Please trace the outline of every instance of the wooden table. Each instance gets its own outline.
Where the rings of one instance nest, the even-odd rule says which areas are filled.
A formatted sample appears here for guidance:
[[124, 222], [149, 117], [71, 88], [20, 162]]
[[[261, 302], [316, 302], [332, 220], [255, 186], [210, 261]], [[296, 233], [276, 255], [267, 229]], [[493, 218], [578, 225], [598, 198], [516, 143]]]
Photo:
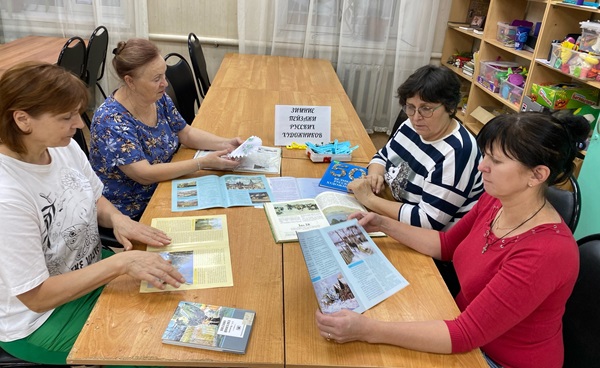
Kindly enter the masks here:
[[[155, 294], [139, 294], [139, 283], [125, 275], [107, 284], [67, 359], [68, 364], [107, 365], [223, 366], [270, 367], [292, 366], [297, 367], [393, 366], [398, 367], [486, 367], [478, 351], [460, 355], [441, 355], [421, 353], [389, 346], [354, 343], [342, 345], [328, 343], [317, 334], [314, 319], [317, 304], [298, 243], [275, 244], [263, 209], [243, 207], [172, 213], [171, 208], [171, 183], [160, 183], [140, 221], [148, 224], [155, 217], [226, 214], [228, 223], [234, 286], [227, 288], [171, 292]], [[249, 55], [227, 55], [193, 124], [222, 136], [261, 136], [265, 145], [273, 145], [274, 104], [332, 104], [332, 116], [355, 116], [329, 63], [319, 60]], [[246, 355], [239, 355], [161, 344], [161, 336], [179, 300], [189, 300], [252, 309], [257, 312], [254, 328]], [[408, 287], [366, 313], [371, 317], [389, 320], [413, 320], [437, 318], [451, 318], [459, 313], [431, 259], [397, 244], [389, 238], [380, 238], [377, 243], [410, 283]], [[344, 138], [361, 144], [357, 164], [368, 163], [375, 150], [358, 119], [343, 120], [335, 118], [332, 122], [332, 132], [344, 132]], [[320, 177], [328, 164], [313, 164], [302, 152], [291, 151], [282, 160], [282, 176]], [[183, 147], [173, 160], [180, 160], [192, 157], [193, 151]], [[195, 175], [223, 174], [202, 170]]]
[[[487, 367], [479, 348], [469, 353], [448, 355], [442, 354], [424, 353], [387, 345], [376, 345], [360, 342], [341, 344], [329, 342], [320, 336], [314, 318], [314, 314], [318, 307], [312, 284], [298, 243], [284, 243], [283, 248], [283, 266], [285, 322], [285, 350], [287, 367], [476, 367]], [[391, 321], [419, 321], [437, 319], [452, 319], [458, 315], [459, 311], [436, 267], [431, 258], [400, 244], [390, 237], [372, 238], [380, 249], [398, 270], [409, 282], [408, 286], [363, 314], [372, 318]], [[282, 176], [305, 177], [321, 177], [327, 165], [320, 164], [302, 164], [303, 160], [284, 158], [282, 164]]]
[[[265, 145], [274, 145], [274, 131], [275, 105], [296, 105], [331, 106], [331, 139], [350, 140], [352, 145], [360, 145], [353, 153], [353, 161], [361, 163], [369, 163], [376, 149], [364, 128], [329, 61], [318, 59], [306, 59], [275, 56], [227, 54], [210, 88], [210, 92], [202, 103], [194, 124], [204, 129], [223, 136], [239, 136], [243, 138], [253, 135], [260, 137]], [[308, 159], [304, 150], [291, 150], [283, 149], [283, 157]]]
[[23, 61], [39, 61], [53, 64], [57, 62], [58, 58], [63, 46], [67, 42], [68, 38], [37, 36], [27, 36], [4, 44], [0, 44], [0, 76], [9, 68]]

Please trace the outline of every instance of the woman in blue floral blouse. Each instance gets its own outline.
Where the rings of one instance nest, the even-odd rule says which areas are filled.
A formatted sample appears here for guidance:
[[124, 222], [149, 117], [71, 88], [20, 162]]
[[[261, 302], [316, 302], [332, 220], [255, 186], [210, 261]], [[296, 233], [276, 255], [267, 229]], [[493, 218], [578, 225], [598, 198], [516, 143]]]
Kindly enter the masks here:
[[[135, 219], [139, 219], [154, 191], [158, 182], [173, 179], [209, 167], [214, 169], [231, 170], [237, 166], [239, 162], [222, 157], [242, 143], [240, 138], [224, 138], [190, 126], [184, 120], [165, 91], [168, 84], [165, 77], [166, 64], [157, 47], [146, 39], [131, 39], [126, 42], [120, 42], [114, 52], [113, 67], [123, 84], [95, 111], [91, 128], [90, 163], [104, 184], [103, 194], [123, 213]], [[212, 154], [199, 158], [175, 162], [170, 161], [180, 144], [193, 149], [215, 150]]]

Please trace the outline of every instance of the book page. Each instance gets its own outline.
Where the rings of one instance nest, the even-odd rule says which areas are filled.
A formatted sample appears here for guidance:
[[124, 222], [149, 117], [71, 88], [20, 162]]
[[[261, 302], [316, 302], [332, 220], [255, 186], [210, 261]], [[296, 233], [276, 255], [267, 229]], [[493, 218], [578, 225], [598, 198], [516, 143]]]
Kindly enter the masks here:
[[[349, 215], [358, 211], [368, 212], [353, 195], [345, 194], [335, 191], [328, 191], [330, 192], [318, 194], [315, 199], [319, 207], [331, 225], [346, 221]], [[387, 236], [384, 232], [372, 232], [368, 234], [372, 237], [382, 237]]]
[[263, 204], [272, 201], [273, 195], [271, 191], [269, 183], [264, 175], [256, 175], [252, 176], [246, 175], [223, 175], [221, 179], [222, 186], [225, 190], [228, 201], [230, 206], [251, 206], [262, 207]]
[[276, 242], [288, 242], [297, 240], [296, 232], [318, 228], [329, 225], [327, 220], [318, 207], [314, 199], [300, 199], [300, 200], [270, 203], [266, 203], [264, 207]]
[[184, 276], [187, 281], [178, 288], [174, 288], [169, 285], [163, 290], [154, 287], [145, 281], [141, 283], [140, 292], [156, 292], [233, 286], [233, 282], [226, 215], [221, 215], [209, 216], [178, 217], [168, 218], [156, 218], [152, 220], [152, 226], [162, 230], [172, 238], [172, 243], [165, 247], [147, 247], [148, 252], [158, 252], [164, 259], [169, 260]]
[[325, 192], [335, 192], [333, 190], [319, 186], [320, 178], [305, 178], [283, 177], [266, 177], [272, 190], [275, 202], [287, 201], [301, 199], [314, 198], [319, 194]]
[[362, 227], [354, 219], [342, 223], [304, 232], [298, 232], [298, 237], [320, 309], [324, 313], [331, 313], [344, 309], [348, 309], [361, 313], [382, 301], [408, 285], [406, 279], [400, 274], [383, 254]]

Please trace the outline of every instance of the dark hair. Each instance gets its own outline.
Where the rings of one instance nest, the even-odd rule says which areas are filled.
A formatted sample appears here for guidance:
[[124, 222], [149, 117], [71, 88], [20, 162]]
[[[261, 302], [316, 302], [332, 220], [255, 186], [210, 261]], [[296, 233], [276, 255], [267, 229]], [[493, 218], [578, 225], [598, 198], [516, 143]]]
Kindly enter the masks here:
[[148, 40], [139, 38], [133, 38], [127, 41], [120, 41], [117, 46], [113, 51], [114, 57], [112, 61], [113, 67], [119, 78], [123, 80], [126, 75], [136, 76], [138, 69], [153, 61], [158, 56], [160, 56], [160, 51], [157, 46]]
[[504, 154], [530, 168], [545, 164], [550, 170], [550, 174], [546, 182], [549, 186], [564, 182], [573, 173], [575, 156], [589, 134], [590, 126], [587, 120], [582, 116], [575, 116], [568, 110], [556, 112], [552, 115], [538, 112], [527, 112], [512, 114], [505, 114], [495, 117], [483, 126], [476, 139], [481, 152], [490, 152], [495, 144], [502, 150]]
[[456, 113], [458, 105], [461, 99], [461, 92], [460, 94], [461, 83], [457, 75], [446, 67], [440, 67], [432, 65], [426, 65], [416, 70], [398, 89], [397, 92], [401, 106], [405, 105], [407, 99], [418, 95], [423, 101], [435, 103], [441, 103], [445, 106], [445, 110], [453, 117]]
[[31, 61], [21, 63], [12, 67], [5, 72], [0, 79], [0, 141], [13, 151], [19, 153], [26, 153], [26, 148], [23, 142], [23, 136], [31, 133], [21, 131], [14, 120], [13, 115], [14, 111], [24, 111], [35, 118], [47, 113], [57, 115], [79, 109], [79, 113], [83, 113], [87, 109], [88, 101], [88, 90], [84, 83], [75, 75], [63, 68], [52, 64]]

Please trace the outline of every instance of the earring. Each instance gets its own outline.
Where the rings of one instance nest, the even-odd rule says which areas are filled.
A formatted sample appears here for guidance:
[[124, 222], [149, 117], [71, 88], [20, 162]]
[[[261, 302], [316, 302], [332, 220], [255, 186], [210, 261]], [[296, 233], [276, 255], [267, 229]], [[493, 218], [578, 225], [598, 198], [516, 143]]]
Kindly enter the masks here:
[[528, 187], [532, 188], [530, 187], [534, 186], [530, 183], [528, 183]]

